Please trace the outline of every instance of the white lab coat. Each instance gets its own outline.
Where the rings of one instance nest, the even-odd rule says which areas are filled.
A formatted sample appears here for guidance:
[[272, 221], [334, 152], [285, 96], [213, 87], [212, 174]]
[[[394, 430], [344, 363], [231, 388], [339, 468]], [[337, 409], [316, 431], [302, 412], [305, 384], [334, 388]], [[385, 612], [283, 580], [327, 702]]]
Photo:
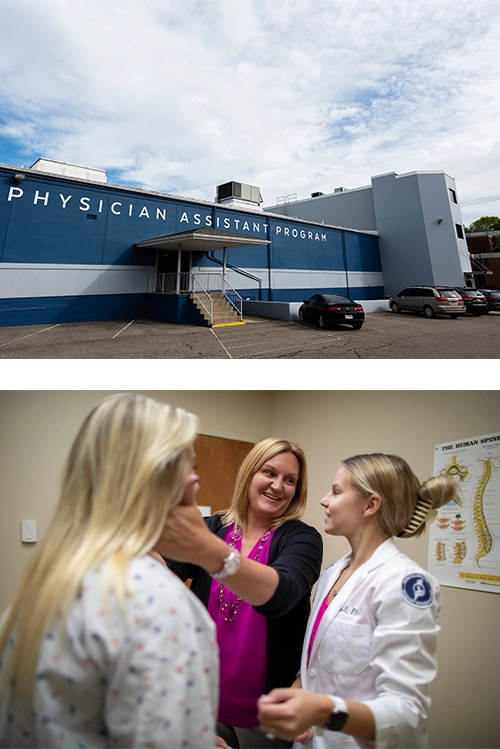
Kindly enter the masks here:
[[428, 688], [437, 671], [436, 648], [441, 606], [440, 588], [436, 580], [411, 559], [399, 551], [393, 539], [388, 539], [374, 553], [347, 581], [327, 609], [316, 634], [309, 664], [307, 656], [312, 627], [323, 600], [350, 559], [349, 553], [327, 569], [320, 579], [306, 633], [301, 662], [302, 688], [363, 703], [369, 706], [375, 716], [376, 742], [356, 739], [343, 733], [318, 730], [308, 746], [322, 749], [327, 747], [418, 748], [427, 747], [426, 724], [430, 703]]

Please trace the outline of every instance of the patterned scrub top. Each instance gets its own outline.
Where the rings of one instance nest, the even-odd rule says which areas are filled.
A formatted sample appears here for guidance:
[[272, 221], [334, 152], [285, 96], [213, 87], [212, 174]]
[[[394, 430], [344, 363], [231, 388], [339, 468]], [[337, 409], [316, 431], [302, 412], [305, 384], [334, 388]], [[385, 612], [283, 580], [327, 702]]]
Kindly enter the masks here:
[[93, 569], [85, 576], [78, 599], [73, 604], [64, 629], [67, 636], [64, 644], [55, 627], [43, 641], [36, 671], [33, 696], [29, 701], [21, 701], [11, 694], [0, 707], [0, 747], [69, 747], [96, 749], [103, 747], [166, 748], [197, 747], [204, 749], [215, 746], [215, 721], [218, 707], [219, 669], [215, 627], [204, 606], [170, 570], [149, 556], [132, 560], [128, 565], [129, 579], [125, 618], [113, 594], [104, 595], [101, 568]]

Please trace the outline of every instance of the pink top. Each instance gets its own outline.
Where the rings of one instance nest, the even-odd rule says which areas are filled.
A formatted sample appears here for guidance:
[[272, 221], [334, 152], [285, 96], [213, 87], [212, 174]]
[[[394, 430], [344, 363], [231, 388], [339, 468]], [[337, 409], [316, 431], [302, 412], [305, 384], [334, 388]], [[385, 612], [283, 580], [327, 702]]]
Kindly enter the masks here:
[[[255, 611], [250, 604], [240, 601], [236, 616], [232, 609], [224, 614], [221, 611], [218, 580], [213, 579], [211, 587], [208, 608], [209, 613], [216, 624], [220, 658], [220, 679], [219, 722], [239, 727], [257, 727], [259, 723], [257, 716], [257, 700], [265, 692], [266, 672], [266, 618]], [[263, 564], [267, 563], [269, 549], [274, 531], [271, 531], [269, 538], [264, 543], [258, 562]], [[223, 585], [223, 595], [229, 604], [234, 603], [238, 597]], [[230, 543], [234, 525], [230, 525], [225, 535], [225, 543]], [[250, 560], [255, 558], [260, 542], [260, 538], [248, 556]], [[241, 537], [236, 543], [235, 549], [241, 550]], [[225, 621], [224, 616], [229, 619], [234, 621]]]
[[311, 654], [317, 631], [323, 617], [328, 607], [328, 592], [320, 607], [313, 626], [309, 643], [308, 650], [308, 664], [310, 659]]

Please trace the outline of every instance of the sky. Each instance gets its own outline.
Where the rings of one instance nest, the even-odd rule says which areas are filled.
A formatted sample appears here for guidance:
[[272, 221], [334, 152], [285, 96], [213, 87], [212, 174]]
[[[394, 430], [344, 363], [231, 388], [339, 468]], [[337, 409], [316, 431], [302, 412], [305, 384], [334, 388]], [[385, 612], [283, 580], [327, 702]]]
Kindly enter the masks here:
[[266, 207], [283, 196], [310, 197], [311, 192], [368, 186], [372, 176], [389, 172], [444, 171], [456, 179], [459, 203], [496, 196], [496, 200], [461, 208], [465, 225], [483, 215], [500, 215], [500, 2], [493, 0], [0, 0], [0, 163], [29, 167], [40, 157], [106, 169], [109, 182], [212, 201], [217, 185], [233, 180], [259, 186]]

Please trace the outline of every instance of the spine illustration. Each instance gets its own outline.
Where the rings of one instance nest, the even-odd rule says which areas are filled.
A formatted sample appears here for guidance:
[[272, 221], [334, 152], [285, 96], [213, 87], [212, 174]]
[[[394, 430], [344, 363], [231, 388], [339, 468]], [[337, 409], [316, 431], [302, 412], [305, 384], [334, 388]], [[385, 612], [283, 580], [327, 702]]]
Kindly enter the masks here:
[[453, 550], [453, 564], [462, 564], [467, 552], [465, 540], [461, 542], [458, 542], [454, 545]]
[[475, 561], [478, 567], [481, 567], [479, 560], [484, 557], [491, 551], [492, 545], [492, 537], [485, 518], [483, 507], [483, 497], [485, 489], [491, 477], [491, 459], [482, 460], [484, 466], [482, 475], [478, 483], [474, 494], [472, 510], [474, 526], [478, 542], [478, 550], [475, 557]]
[[464, 481], [469, 474], [469, 471], [466, 466], [458, 464], [457, 460], [457, 456], [452, 456], [451, 462], [449, 466], [442, 471], [441, 471], [440, 475], [446, 475], [455, 477], [458, 476], [459, 483], [460, 482]]
[[438, 541], [436, 545], [435, 552], [435, 557], [437, 562], [445, 562], [446, 560], [446, 550], [445, 543], [440, 541]]

